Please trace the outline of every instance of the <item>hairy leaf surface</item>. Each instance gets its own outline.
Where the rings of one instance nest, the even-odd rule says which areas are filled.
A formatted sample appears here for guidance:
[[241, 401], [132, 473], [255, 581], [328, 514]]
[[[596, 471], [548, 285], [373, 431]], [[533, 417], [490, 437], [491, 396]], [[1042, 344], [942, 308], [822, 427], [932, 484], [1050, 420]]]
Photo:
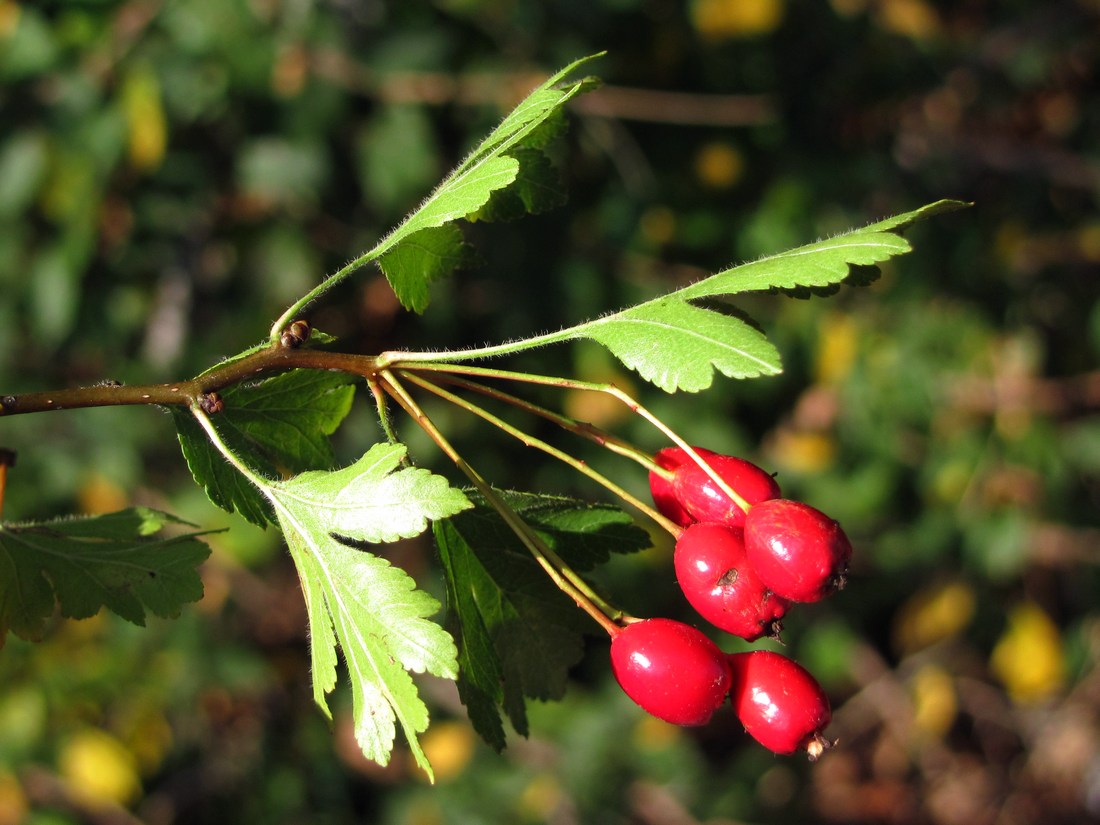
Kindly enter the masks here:
[[[354, 265], [377, 259], [402, 305], [419, 313], [429, 304], [429, 284], [456, 268], [443, 264], [463, 263], [459, 236], [432, 234], [431, 254], [435, 265], [419, 274], [407, 264], [408, 257], [401, 250], [406, 243], [424, 243], [422, 233], [464, 218], [490, 220], [519, 217], [522, 213], [542, 211], [561, 202], [563, 197], [547, 158], [538, 149], [561, 130], [560, 110], [570, 98], [592, 86], [590, 79], [564, 83], [566, 77], [591, 58], [585, 58], [566, 66], [537, 87], [451, 172], [414, 212]], [[449, 238], [455, 247], [450, 253], [441, 244]]]

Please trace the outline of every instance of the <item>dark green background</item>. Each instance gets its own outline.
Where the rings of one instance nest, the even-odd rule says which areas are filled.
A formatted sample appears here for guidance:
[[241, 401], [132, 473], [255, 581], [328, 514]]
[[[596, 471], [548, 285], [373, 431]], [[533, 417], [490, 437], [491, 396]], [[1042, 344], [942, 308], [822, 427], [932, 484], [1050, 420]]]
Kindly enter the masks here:
[[[500, 756], [474, 745], [449, 686], [424, 683], [441, 724], [433, 745], [455, 758], [434, 789], [415, 778], [400, 754], [385, 772], [356, 759], [342, 708], [332, 734], [311, 702], [304, 614], [293, 570], [276, 537], [214, 510], [188, 480], [168, 417], [146, 409], [89, 410], [3, 420], [0, 443], [20, 451], [6, 494], [5, 517], [20, 520], [143, 502], [231, 532], [213, 538], [206, 599], [177, 620], [137, 630], [112, 617], [56, 626], [41, 646], [10, 639], [0, 655], [0, 823], [130, 822], [639, 823], [735, 822], [1066, 823], [1100, 820], [1098, 501], [1100, 497], [1100, 351], [1097, 52], [1100, 11], [1094, 2], [656, 0], [368, 2], [348, 0], [155, 0], [0, 3], [0, 394], [114, 380], [132, 383], [186, 377], [260, 340], [287, 303], [384, 234], [533, 84], [580, 55], [609, 50], [592, 68], [607, 86], [572, 105], [570, 135], [553, 150], [571, 199], [560, 209], [515, 223], [466, 227], [482, 264], [437, 287], [423, 318], [406, 317], [376, 274], [366, 271], [316, 309], [310, 319], [357, 350], [479, 344], [556, 328], [655, 295], [700, 275], [948, 196], [976, 204], [913, 229], [914, 253], [888, 266], [876, 286], [809, 301], [759, 296], [743, 304], [779, 346], [788, 368], [780, 378], [717, 383], [704, 395], [668, 397], [634, 381], [641, 399], [696, 444], [747, 455], [779, 473], [784, 489], [841, 519], [857, 546], [852, 582], [838, 597], [791, 614], [787, 649], [817, 673], [833, 698], [840, 747], [816, 764], [771, 755], [747, 741], [728, 713], [703, 730], [679, 731], [647, 722], [608, 679], [605, 642], [594, 637], [565, 702], [532, 708], [533, 734]], [[456, 413], [437, 413], [468, 458], [496, 483], [597, 497], [601, 492]], [[599, 583], [632, 612], [688, 617], [664, 546], [603, 570]], [[93, 731], [106, 732], [142, 782], [125, 811], [82, 801], [69, 766]], [[507, 366], [606, 381], [616, 366], [595, 348], [541, 350]], [[580, 399], [545, 396], [652, 448], [664, 446], [653, 430]], [[337, 440], [347, 461], [379, 436], [368, 404], [361, 400]], [[428, 589], [437, 590], [432, 547], [413, 541], [391, 551]], [[421, 436], [408, 434], [420, 461], [447, 471]], [[641, 492], [645, 479], [629, 464], [604, 467]]]

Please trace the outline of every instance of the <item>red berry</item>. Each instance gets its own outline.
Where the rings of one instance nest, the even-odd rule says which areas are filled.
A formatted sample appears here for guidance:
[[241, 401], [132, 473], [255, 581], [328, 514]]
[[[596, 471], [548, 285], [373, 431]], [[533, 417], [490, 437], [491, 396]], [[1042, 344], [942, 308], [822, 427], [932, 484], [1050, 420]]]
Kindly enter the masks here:
[[723, 702], [730, 685], [729, 667], [725, 656], [711, 640], [698, 630], [680, 622], [656, 617], [629, 624], [614, 636], [611, 645], [611, 662], [614, 675], [626, 694], [648, 713], [667, 722], [680, 725], [704, 725]]
[[[744, 527], [746, 512], [726, 494], [701, 466], [687, 456], [676, 468], [672, 483], [673, 491], [681, 506], [696, 522], [723, 522], [735, 527]], [[773, 477], [755, 464], [737, 457], [701, 451], [697, 450], [703, 459], [729, 487], [750, 505], [777, 497], [781, 494], [779, 486]]]
[[[649, 472], [649, 482], [652, 498], [658, 511], [679, 526], [685, 527], [696, 521], [680, 503], [672, 486], [672, 482], [655, 472]], [[654, 456], [656, 463], [663, 469], [674, 470], [686, 461], [692, 461], [680, 447], [660, 449]], [[704, 457], [715, 454], [699, 448], [694, 448]]]
[[800, 502], [782, 499], [774, 499], [755, 504], [750, 510], [745, 525], [745, 543], [748, 562], [757, 572], [763, 582], [776, 594], [795, 602], [814, 602], [842, 587], [852, 552], [851, 544], [838, 523], [820, 511]]
[[676, 576], [685, 597], [701, 616], [717, 627], [752, 642], [764, 635], [777, 636], [789, 602], [771, 592], [747, 561], [742, 531], [719, 523], [697, 523], [688, 527], [677, 541], [674, 557]]
[[795, 661], [775, 652], [757, 650], [728, 655], [732, 678], [730, 694], [733, 708], [746, 731], [763, 746], [778, 754], [789, 754], [804, 749], [812, 760], [833, 744], [821, 734], [831, 719], [831, 709], [825, 693], [814, 677]]

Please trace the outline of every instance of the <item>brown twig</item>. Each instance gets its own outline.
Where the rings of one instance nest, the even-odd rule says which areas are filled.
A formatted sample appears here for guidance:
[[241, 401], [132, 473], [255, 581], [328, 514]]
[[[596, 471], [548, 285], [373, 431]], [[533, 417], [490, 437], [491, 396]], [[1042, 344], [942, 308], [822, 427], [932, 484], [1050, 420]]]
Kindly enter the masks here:
[[376, 370], [374, 357], [318, 350], [290, 348], [276, 344], [264, 348], [244, 357], [213, 368], [193, 379], [170, 383], [126, 386], [113, 382], [104, 382], [91, 386], [0, 396], [0, 417], [36, 412], [80, 408], [127, 405], [190, 406], [202, 405], [205, 399], [230, 386], [268, 374], [299, 368], [345, 372], [367, 376]]
[[[340, 51], [324, 50], [310, 54], [310, 66], [317, 75], [357, 93], [395, 103], [417, 103], [429, 105], [455, 104], [473, 106], [491, 105], [512, 106], [534, 85], [542, 82], [546, 76], [538, 72], [482, 73], [455, 76], [436, 72], [375, 71], [354, 61]], [[777, 117], [772, 98], [764, 95], [712, 94], [689, 93], [606, 85], [574, 99], [572, 106], [579, 114], [612, 119], [724, 127], [773, 123]]]

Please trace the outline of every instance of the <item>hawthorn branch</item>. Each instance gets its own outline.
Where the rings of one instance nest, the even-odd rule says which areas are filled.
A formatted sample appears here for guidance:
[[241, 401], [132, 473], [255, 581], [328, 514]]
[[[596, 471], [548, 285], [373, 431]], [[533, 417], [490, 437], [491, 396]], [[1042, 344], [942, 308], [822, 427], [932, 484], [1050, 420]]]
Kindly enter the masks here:
[[207, 407], [213, 394], [239, 383], [271, 374], [300, 368], [344, 372], [369, 377], [378, 371], [376, 357], [315, 349], [289, 347], [276, 342], [245, 356], [214, 367], [195, 378], [178, 382], [138, 385], [124, 385], [109, 380], [90, 386], [0, 396], [0, 417], [55, 410], [126, 405], [139, 405]]

